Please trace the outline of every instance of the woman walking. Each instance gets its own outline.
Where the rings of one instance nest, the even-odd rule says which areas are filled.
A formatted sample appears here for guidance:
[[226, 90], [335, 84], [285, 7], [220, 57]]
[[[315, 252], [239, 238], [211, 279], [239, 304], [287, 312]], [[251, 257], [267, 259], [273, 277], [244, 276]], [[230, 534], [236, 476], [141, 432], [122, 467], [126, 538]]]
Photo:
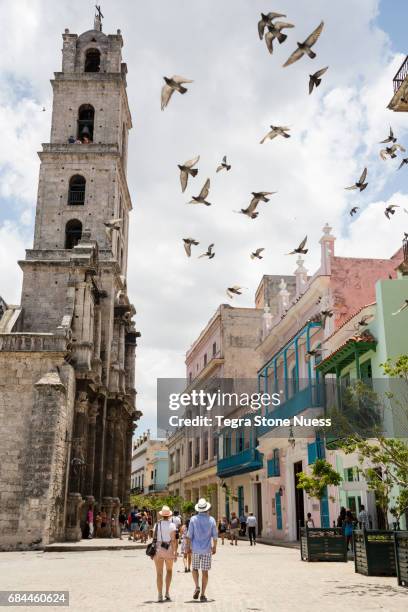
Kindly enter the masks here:
[[168, 506], [163, 506], [161, 511], [158, 513], [161, 518], [156, 524], [153, 531], [156, 542], [156, 553], [154, 558], [156, 570], [158, 597], [158, 602], [163, 602], [163, 575], [164, 565], [166, 565], [165, 590], [165, 601], [171, 601], [169, 590], [172, 578], [173, 561], [177, 561], [177, 544], [175, 536], [176, 532], [176, 526], [168, 520], [172, 517], [172, 512]]
[[224, 545], [224, 540], [228, 533], [228, 521], [226, 517], [225, 516], [219, 521], [218, 528], [218, 532], [222, 542], [222, 545]]
[[181, 526], [180, 530], [180, 534], [181, 554], [183, 557], [184, 569], [185, 573], [191, 572], [191, 567], [192, 557], [191, 550], [188, 549], [186, 545], [186, 537], [188, 529], [189, 524], [189, 520], [187, 518], [186, 524]]

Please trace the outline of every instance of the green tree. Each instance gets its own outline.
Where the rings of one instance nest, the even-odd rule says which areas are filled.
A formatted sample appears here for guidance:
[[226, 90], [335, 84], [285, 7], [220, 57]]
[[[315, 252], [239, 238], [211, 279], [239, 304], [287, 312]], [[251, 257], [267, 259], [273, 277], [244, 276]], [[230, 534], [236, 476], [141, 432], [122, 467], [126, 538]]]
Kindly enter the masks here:
[[[360, 466], [370, 465], [368, 468], [362, 466], [361, 471], [366, 479], [370, 489], [376, 493], [377, 502], [384, 510], [386, 516], [388, 509], [397, 521], [408, 508], [408, 445], [406, 439], [387, 437], [378, 427], [376, 432], [369, 437], [362, 435], [358, 432], [350, 432], [337, 444], [347, 453], [358, 452]], [[385, 374], [390, 377], [402, 380], [403, 386], [402, 396], [397, 396], [390, 391], [386, 395], [390, 403], [390, 409], [396, 413], [398, 408], [398, 416], [402, 418], [405, 429], [408, 424], [408, 355], [402, 355], [394, 360], [389, 359], [382, 366]]]
[[297, 488], [302, 489], [307, 493], [310, 498], [314, 498], [321, 502], [322, 498], [326, 495], [328, 486], [337, 486], [341, 483], [342, 479], [340, 475], [326, 459], [316, 459], [312, 466], [311, 473], [300, 472], [298, 476], [298, 481]]

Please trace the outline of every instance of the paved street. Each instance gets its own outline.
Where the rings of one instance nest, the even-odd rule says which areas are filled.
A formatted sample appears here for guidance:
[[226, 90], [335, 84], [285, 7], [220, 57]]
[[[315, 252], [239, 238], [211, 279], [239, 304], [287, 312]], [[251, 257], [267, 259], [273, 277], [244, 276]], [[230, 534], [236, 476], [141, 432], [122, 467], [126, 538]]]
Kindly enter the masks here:
[[193, 585], [191, 574], [182, 574], [182, 561], [178, 560], [174, 578], [171, 603], [156, 604], [154, 565], [142, 550], [52, 553], [32, 552], [0, 553], [1, 589], [70, 590], [70, 610], [77, 612], [89, 610], [121, 612], [131, 610], [196, 610], [200, 604], [208, 610], [227, 611], [287, 611], [298, 610], [302, 612], [325, 610], [332, 612], [375, 610], [395, 611], [408, 609], [408, 590], [397, 586], [396, 578], [365, 577], [354, 573], [354, 563], [306, 563], [300, 561], [298, 550], [262, 545], [250, 548], [247, 542], [240, 542], [237, 548], [228, 545], [219, 546], [210, 575], [207, 605], [192, 601]]

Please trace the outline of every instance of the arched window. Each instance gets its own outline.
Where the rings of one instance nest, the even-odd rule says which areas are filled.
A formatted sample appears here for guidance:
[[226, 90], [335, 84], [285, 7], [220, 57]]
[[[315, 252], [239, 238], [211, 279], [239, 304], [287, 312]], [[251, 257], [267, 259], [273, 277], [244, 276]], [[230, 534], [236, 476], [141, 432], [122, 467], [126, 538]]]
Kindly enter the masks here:
[[100, 72], [100, 65], [101, 55], [98, 49], [93, 48], [87, 50], [85, 57], [85, 61], [84, 70], [86, 72]]
[[69, 184], [68, 201], [68, 205], [83, 205], [85, 201], [85, 195], [86, 181], [84, 177], [80, 175], [75, 175], [71, 177]]
[[71, 249], [75, 247], [81, 239], [82, 233], [82, 224], [78, 219], [73, 219], [68, 221], [66, 225], [65, 234], [65, 249]]
[[94, 125], [94, 118], [95, 112], [94, 107], [88, 104], [85, 104], [79, 107], [78, 114], [78, 121], [77, 138], [81, 140], [84, 143], [93, 141]]

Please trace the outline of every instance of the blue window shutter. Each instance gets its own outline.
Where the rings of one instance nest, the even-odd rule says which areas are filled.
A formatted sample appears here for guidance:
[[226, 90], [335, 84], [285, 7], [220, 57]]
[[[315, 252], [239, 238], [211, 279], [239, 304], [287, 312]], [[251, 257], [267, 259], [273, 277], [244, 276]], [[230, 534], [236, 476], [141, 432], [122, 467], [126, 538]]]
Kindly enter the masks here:
[[324, 495], [320, 501], [320, 509], [321, 527], [324, 528], [329, 528], [330, 526], [329, 507], [327, 491], [327, 487], [324, 494]]
[[314, 463], [318, 457], [317, 454], [317, 446], [316, 442], [313, 442], [308, 444], [308, 463], [309, 465]]
[[278, 491], [275, 494], [275, 507], [276, 511], [277, 529], [280, 530], [282, 529], [282, 520], [281, 501], [281, 497]]

